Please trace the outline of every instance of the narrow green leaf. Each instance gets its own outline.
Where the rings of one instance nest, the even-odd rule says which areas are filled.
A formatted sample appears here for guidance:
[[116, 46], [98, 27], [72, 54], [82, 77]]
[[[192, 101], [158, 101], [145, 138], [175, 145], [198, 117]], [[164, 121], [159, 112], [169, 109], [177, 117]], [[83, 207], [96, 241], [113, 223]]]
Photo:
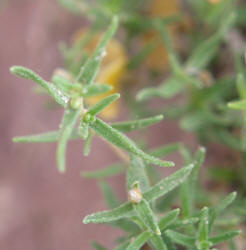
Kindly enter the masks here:
[[216, 245], [220, 243], [224, 242], [233, 238], [240, 234], [242, 232], [239, 230], [233, 230], [226, 232], [212, 237], [211, 236], [209, 240], [211, 241], [213, 245]]
[[211, 139], [213, 139], [220, 142], [221, 143], [225, 144], [225, 145], [230, 147], [239, 151], [244, 151], [244, 149], [241, 140], [232, 134], [232, 133], [225, 129], [220, 128], [215, 131], [216, 132], [212, 134]]
[[54, 142], [58, 141], [59, 137], [59, 135], [60, 131], [51, 131], [49, 132], [40, 134], [24, 136], [16, 137], [13, 138], [13, 142], [29, 143], [33, 143], [38, 142], [36, 143], [44, 142], [42, 143], [50, 142]]
[[85, 141], [84, 150], [84, 155], [87, 156], [89, 155], [91, 147], [91, 143], [92, 139], [93, 136], [91, 132], [90, 131]]
[[59, 138], [58, 146], [57, 151], [57, 157], [58, 169], [61, 173], [65, 172], [65, 156], [66, 152], [67, 142], [71, 135], [74, 127], [78, 118], [80, 114], [80, 110], [69, 109], [65, 109], [63, 120], [61, 126], [61, 130]]
[[131, 213], [133, 209], [132, 204], [129, 202], [127, 202], [116, 208], [111, 210], [105, 211], [100, 212], [86, 216], [83, 221], [84, 224], [93, 223], [102, 223], [114, 221], [122, 218], [130, 216]]
[[174, 58], [176, 58], [175, 60], [177, 61], [177, 55], [173, 46], [173, 42], [170, 34], [166, 26], [168, 26], [159, 20], [155, 20], [153, 23], [155, 28], [158, 30], [164, 43], [167, 50], [169, 54], [170, 55]]
[[246, 99], [246, 81], [244, 77], [243, 73], [241, 73], [237, 75], [237, 90], [239, 94], [241, 99]]
[[151, 233], [147, 231], [144, 232], [140, 234], [130, 243], [126, 249], [127, 250], [137, 250], [141, 248], [146, 242], [151, 235]]
[[134, 183], [138, 182], [140, 186], [140, 190], [143, 192], [144, 192], [149, 189], [150, 185], [148, 177], [146, 172], [144, 163], [142, 159], [135, 155], [131, 155], [131, 163], [127, 171], [127, 187], [129, 191], [132, 187]]
[[118, 18], [114, 17], [110, 26], [106, 32], [104, 34], [91, 57], [87, 60], [85, 64], [81, 75], [79, 79], [80, 83], [81, 81], [83, 85], [88, 85], [92, 84], [99, 70], [101, 63], [103, 57], [106, 51], [105, 50], [109, 41], [113, 36], [117, 29], [118, 25]]
[[185, 86], [181, 80], [180, 79], [180, 78], [175, 77], [171, 77], [163, 82], [160, 86], [156, 87], [153, 87], [145, 88], [139, 91], [136, 97], [137, 101], [141, 101], [148, 100], [151, 98], [155, 97], [166, 98], [172, 98], [183, 90]]
[[110, 209], [114, 208], [120, 205], [120, 202], [110, 186], [105, 182], [104, 181], [100, 181], [99, 184], [101, 190], [103, 194], [103, 196], [107, 204]]
[[244, 110], [246, 109], [246, 100], [240, 100], [236, 101], [233, 101], [228, 103], [228, 107], [233, 109]]
[[[128, 249], [138, 249], [142, 246], [143, 246], [146, 241], [150, 240], [151, 244], [156, 248], [154, 249], [163, 250], [161, 249], [165, 250], [169, 249], [165, 244], [161, 238], [160, 236], [155, 235], [151, 235], [151, 233], [147, 231], [146, 231], [142, 233], [128, 246], [127, 250]], [[158, 224], [161, 230], [163, 229], [175, 221], [178, 215], [180, 210], [179, 209], [175, 209], [167, 214], [164, 218], [162, 218]]]
[[124, 242], [120, 244], [120, 245], [113, 249], [116, 250], [123, 250], [127, 249], [128, 245], [130, 244], [128, 240], [127, 242]]
[[204, 147], [200, 147], [197, 152], [195, 156], [195, 160], [196, 160], [194, 168], [191, 173], [189, 180], [190, 178], [190, 181], [191, 189], [194, 190], [196, 186], [198, 178], [199, 171], [204, 161], [206, 153], [206, 149]]
[[120, 132], [104, 122], [98, 118], [96, 118], [96, 121], [90, 125], [95, 131], [97, 133], [111, 143], [121, 148], [126, 151], [134, 154], [139, 156], [145, 160], [153, 164], [158, 165], [165, 167], [169, 167], [174, 166], [174, 162], [163, 161], [148, 154], [144, 152], [135, 145], [130, 139]]
[[59, 88], [68, 93], [73, 90], [80, 92], [82, 91], [82, 86], [79, 84], [72, 83], [64, 77], [60, 75], [55, 74], [54, 76], [53, 74], [51, 81]]
[[[175, 188], [187, 178], [191, 171], [194, 166], [192, 163], [191, 165], [190, 165], [179, 170], [165, 179], [161, 181], [154, 186], [149, 190], [144, 193], [143, 192], [143, 197], [149, 202], [160, 197], [164, 195]], [[128, 217], [132, 215], [133, 207], [131, 203], [130, 202], [126, 202], [120, 206], [111, 210], [99, 212], [86, 216], [83, 221], [85, 224], [92, 223], [102, 223], [109, 222], [120, 219], [124, 217]], [[185, 222], [189, 223], [194, 223], [198, 220], [193, 218], [191, 222], [190, 222], [186, 220], [182, 222], [178, 226], [186, 225]]]
[[208, 208], [206, 207], [205, 206], [202, 210], [202, 211], [200, 219], [198, 235], [199, 235], [199, 240], [200, 242], [205, 241], [207, 241], [209, 232], [209, 223], [208, 212]]
[[151, 245], [155, 248], [153, 249], [164, 250], [169, 250], [166, 245], [163, 241], [162, 237], [159, 235], [153, 235], [150, 239], [150, 241]]
[[180, 220], [170, 225], [169, 224], [169, 229], [177, 229], [181, 227], [186, 227], [187, 225], [191, 225], [197, 223], [199, 220], [199, 218], [194, 217], [192, 218], [191, 218]]
[[155, 124], [163, 120], [163, 115], [158, 115], [153, 117], [136, 120], [123, 122], [119, 122], [110, 124], [110, 126], [122, 132], [130, 132], [136, 130], [142, 129]]
[[101, 179], [110, 177], [118, 175], [124, 172], [125, 168], [125, 166], [124, 165], [119, 163], [120, 164], [114, 164], [101, 170], [92, 171], [86, 172], [85, 171], [81, 173], [81, 177], [82, 176], [86, 178]]
[[[183, 218], [187, 218], [191, 216], [192, 212], [193, 205], [193, 201], [196, 193], [196, 187], [198, 176], [199, 170], [204, 160], [205, 156], [205, 149], [206, 148], [200, 147], [197, 152], [195, 158], [195, 165], [188, 179], [184, 182], [183, 183], [181, 187], [181, 200], [182, 214]], [[188, 159], [191, 156], [187, 156], [187, 161], [191, 161]]]
[[130, 62], [128, 64], [128, 68], [131, 70], [138, 68], [143, 62], [146, 58], [157, 46], [157, 44], [155, 40], [152, 40], [146, 44], [138, 53], [132, 56]]
[[118, 99], [120, 96], [121, 95], [117, 93], [106, 97], [102, 100], [97, 103], [92, 107], [88, 110], [88, 114], [92, 115], [93, 116], [97, 115], [99, 113], [103, 110], [108, 106]]
[[160, 220], [158, 224], [161, 231], [168, 227], [171, 224], [175, 222], [180, 212], [180, 209], [178, 208], [174, 210], [173, 210], [168, 213], [162, 218]]
[[238, 250], [236, 243], [234, 239], [232, 239], [229, 244], [229, 249], [232, 250]]
[[160, 147], [154, 149], [150, 152], [151, 154], [152, 155], [156, 157], [164, 157], [180, 149], [181, 144], [179, 143], [174, 143]]
[[65, 108], [69, 100], [69, 97], [67, 96], [52, 83], [50, 83], [41, 78], [41, 77], [29, 69], [21, 66], [12, 66], [10, 69], [11, 72], [16, 75], [23, 78], [32, 80], [33, 81], [37, 83], [41, 86], [48, 91], [48, 92], [55, 100], [57, 102]]
[[199, 79], [190, 75], [189, 72], [185, 71], [183, 66], [180, 65], [177, 60], [174, 56], [170, 55], [169, 58], [170, 63], [172, 71], [174, 75], [179, 81], [184, 83], [188, 85], [187, 86], [191, 85], [193, 87], [200, 89], [203, 85], [202, 81]]
[[133, 205], [138, 215], [144, 223], [147, 228], [155, 234], [157, 235], [161, 235], [161, 232], [158, 225], [157, 221], [153, 212], [148, 203], [145, 199], [142, 199], [142, 201], [140, 203], [136, 204]]
[[173, 242], [177, 243], [181, 245], [189, 248], [190, 247], [194, 247], [195, 243], [195, 238], [190, 236], [185, 235], [171, 230], [167, 230], [166, 232], [165, 230], [165, 234], [173, 240]]
[[178, 186], [188, 177], [192, 170], [194, 166], [194, 164], [191, 164], [186, 167], [184, 167], [177, 171], [173, 174], [162, 180], [151, 188], [146, 192], [143, 194], [144, 198], [148, 201], [151, 201], [156, 199], [164, 195], [172, 190]]
[[232, 192], [225, 198], [215, 207], [210, 209], [209, 212], [209, 219], [210, 221], [209, 226], [209, 230], [210, 232], [212, 228], [215, 220], [218, 215], [234, 201], [237, 195], [237, 193], [236, 192]]
[[94, 241], [91, 242], [92, 247], [96, 250], [108, 250], [100, 244]]
[[223, 23], [222, 27], [219, 28], [217, 33], [205, 40], [200, 43], [199, 44], [197, 48], [196, 47], [187, 62], [187, 67], [190, 68], [194, 68], [199, 71], [201, 69], [206, 67], [213, 58], [215, 55], [218, 49], [220, 43], [223, 37], [235, 21], [235, 16], [234, 14], [230, 16]]
[[172, 241], [166, 234], [162, 234], [163, 241], [165, 242], [165, 246], [166, 245], [168, 250], [177, 250], [177, 249]]
[[88, 85], [84, 86], [83, 85], [82, 96], [85, 97], [89, 97], [97, 95], [100, 95], [105, 93], [113, 89], [113, 87], [111, 85], [99, 83], [97, 83], [92, 85], [86, 86]]
[[185, 179], [187, 180], [183, 182], [180, 187], [181, 196], [181, 200], [182, 216], [184, 218], [188, 218], [191, 214], [192, 206], [192, 202], [191, 198], [190, 193], [189, 179]]
[[81, 137], [85, 140], [88, 138], [89, 134], [89, 125], [82, 120], [84, 119], [81, 119], [78, 130], [78, 133], [80, 136]]

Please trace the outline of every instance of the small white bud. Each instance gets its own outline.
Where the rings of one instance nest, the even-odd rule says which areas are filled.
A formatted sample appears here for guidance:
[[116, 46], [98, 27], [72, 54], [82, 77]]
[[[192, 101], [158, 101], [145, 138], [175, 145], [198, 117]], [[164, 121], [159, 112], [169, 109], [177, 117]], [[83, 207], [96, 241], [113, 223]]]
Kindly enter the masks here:
[[132, 203], [139, 203], [141, 202], [143, 197], [142, 198], [142, 194], [141, 190], [137, 187], [132, 188], [130, 191], [129, 189], [128, 196], [128, 200]]

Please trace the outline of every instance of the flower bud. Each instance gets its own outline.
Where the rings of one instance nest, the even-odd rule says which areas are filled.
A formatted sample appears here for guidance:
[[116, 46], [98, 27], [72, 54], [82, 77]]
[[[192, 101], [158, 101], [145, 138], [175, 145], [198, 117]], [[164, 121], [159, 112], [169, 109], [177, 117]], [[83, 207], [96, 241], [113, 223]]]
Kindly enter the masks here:
[[141, 202], [143, 197], [142, 198], [142, 193], [140, 189], [138, 188], [140, 187], [136, 187], [132, 188], [130, 191], [129, 189], [128, 196], [128, 200], [132, 203], [139, 203]]

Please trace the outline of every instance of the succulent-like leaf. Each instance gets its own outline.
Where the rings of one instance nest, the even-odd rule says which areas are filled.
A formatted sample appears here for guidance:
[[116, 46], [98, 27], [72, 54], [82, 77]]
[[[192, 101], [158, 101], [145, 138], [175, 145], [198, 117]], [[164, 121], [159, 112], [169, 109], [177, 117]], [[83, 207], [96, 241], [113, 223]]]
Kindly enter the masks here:
[[117, 100], [120, 96], [121, 95], [117, 93], [106, 97], [97, 103], [88, 110], [88, 114], [89, 114], [93, 116], [97, 115], [99, 113], [112, 103]]
[[228, 107], [234, 109], [242, 110], [246, 110], [246, 100], [240, 100], [236, 101], [233, 101], [228, 103]]
[[209, 241], [212, 242], [213, 245], [216, 245], [220, 243], [224, 242], [233, 238], [240, 234], [242, 232], [239, 230], [233, 230], [223, 233], [220, 234], [209, 238]]
[[135, 145], [133, 141], [132, 141], [126, 136], [120, 132], [104, 122], [98, 118], [96, 118], [95, 122], [94, 122], [90, 125], [93, 129], [97, 133], [111, 143], [130, 153], [134, 154], [139, 156], [150, 163], [161, 166], [165, 167], [169, 167], [174, 166], [174, 163], [172, 162], [167, 161], [163, 161], [148, 154], [144, 152]]
[[146, 192], [143, 194], [144, 198], [148, 201], [151, 201], [156, 199], [164, 195], [180, 185], [189, 175], [191, 172], [194, 166], [194, 164], [191, 164], [186, 167], [184, 167], [173, 174], [162, 180], [158, 183], [152, 187]]
[[29, 143], [41, 143], [54, 142], [58, 141], [60, 133], [60, 131], [51, 131], [49, 132], [40, 134], [32, 135], [25, 136], [15, 137], [13, 139], [14, 142]]
[[16, 75], [23, 78], [32, 80], [33, 81], [37, 83], [41, 86], [48, 91], [48, 92], [55, 100], [57, 102], [64, 107], [66, 107], [69, 100], [69, 97], [66, 95], [52, 83], [50, 83], [46, 81], [38, 75], [29, 69], [21, 66], [12, 66], [10, 69], [11, 72]]
[[195, 238], [190, 236], [185, 235], [174, 231], [172, 230], [168, 230], [164, 233], [173, 240], [173, 242], [177, 243], [183, 246], [188, 247], [188, 249], [194, 247], [195, 243]]
[[113, 87], [111, 85], [99, 83], [97, 83], [92, 85], [86, 86], [88, 85], [84, 86], [83, 85], [82, 96], [85, 97], [89, 97], [97, 95], [100, 95], [105, 93], [113, 89]]
[[198, 238], [200, 242], [205, 241], [207, 241], [209, 232], [209, 222], [208, 211], [209, 211], [207, 207], [204, 207], [202, 210], [200, 219], [198, 235]]
[[179, 208], [171, 211], [161, 218], [158, 224], [161, 231], [168, 227], [169, 225], [174, 223], [176, 220], [180, 212], [180, 209]]
[[209, 213], [209, 230], [210, 232], [212, 228], [215, 220], [218, 215], [227, 207], [234, 201], [237, 195], [237, 193], [236, 192], [232, 192], [225, 198], [215, 207], [214, 208], [210, 208]]
[[136, 130], [142, 129], [155, 124], [163, 120], [163, 115], [158, 115], [153, 117], [136, 120], [131, 121], [119, 122], [115, 123], [111, 123], [110, 126], [122, 132], [130, 132]]
[[57, 151], [57, 157], [58, 169], [60, 172], [64, 172], [65, 170], [65, 158], [67, 142], [71, 135], [77, 120], [80, 114], [80, 110], [79, 109], [73, 110], [75, 109], [66, 109], [64, 113], [63, 122], [62, 120], [60, 135], [59, 134], [59, 139]]
[[102, 59], [106, 52], [106, 48], [109, 41], [113, 36], [117, 29], [118, 25], [118, 18], [114, 17], [110, 26], [101, 39], [98, 44], [94, 52], [90, 58], [88, 58], [88, 59], [83, 67], [83, 70], [78, 82], [82, 82], [83, 85], [88, 85], [92, 84], [99, 70], [99, 68], [101, 64]]
[[114, 221], [122, 218], [130, 216], [133, 210], [132, 204], [129, 202], [127, 202], [116, 208], [111, 210], [105, 211], [100, 212], [86, 216], [83, 221], [84, 224], [93, 223], [102, 223]]
[[84, 151], [84, 155], [87, 156], [89, 155], [91, 147], [91, 143], [92, 139], [93, 136], [91, 132], [90, 131], [86, 139], [85, 140]]
[[235, 16], [234, 13], [228, 17], [223, 23], [221, 28], [220, 29], [219, 28], [217, 33], [200, 43], [197, 48], [196, 47], [187, 62], [187, 67], [194, 68], [197, 70], [199, 70], [207, 66], [208, 64], [215, 55], [217, 51], [219, 45], [223, 37], [229, 29], [233, 24], [235, 20]]
[[138, 204], [134, 204], [134, 207], [137, 214], [144, 223], [147, 228], [152, 232], [157, 235], [161, 235], [161, 232], [158, 225], [157, 219], [156, 219], [154, 214], [151, 208], [150, 207], [148, 202], [144, 199], [141, 199], [143, 200], [139, 203]]
[[140, 187], [141, 191], [144, 192], [149, 189], [150, 185], [143, 160], [139, 157], [134, 155], [131, 155], [131, 162], [129, 168], [128, 166], [127, 175], [127, 187], [129, 191], [132, 187], [134, 183], [138, 182]]
[[175, 77], [171, 77], [163, 82], [160, 86], [156, 87], [153, 87], [145, 88], [139, 91], [136, 97], [136, 98], [138, 101], [142, 101], [147, 100], [154, 97], [167, 98], [171, 98], [173, 97], [182, 91], [183, 91], [184, 87], [185, 87], [183, 83], [179, 78]]
[[147, 231], [144, 232], [140, 234], [127, 246], [126, 250], [137, 250], [141, 248], [146, 242], [151, 235], [151, 233]]
[[[156, 199], [172, 190], [179, 185], [187, 178], [191, 171], [194, 166], [192, 163], [191, 165], [190, 165], [179, 170], [165, 179], [161, 181], [155, 185], [143, 194], [143, 197], [147, 200], [145, 201], [149, 202]], [[83, 221], [85, 224], [92, 223], [101, 223], [114, 221], [122, 218], [132, 216], [133, 207], [131, 203], [130, 202], [126, 202], [120, 206], [111, 210], [99, 212], [86, 216]], [[182, 223], [181, 222], [181, 226], [186, 224]], [[190, 222], [194, 224], [194, 221]]]
[[163, 240], [161, 236], [159, 235], [153, 235], [150, 239], [150, 244], [155, 248], [153, 249], [164, 250], [169, 250]]

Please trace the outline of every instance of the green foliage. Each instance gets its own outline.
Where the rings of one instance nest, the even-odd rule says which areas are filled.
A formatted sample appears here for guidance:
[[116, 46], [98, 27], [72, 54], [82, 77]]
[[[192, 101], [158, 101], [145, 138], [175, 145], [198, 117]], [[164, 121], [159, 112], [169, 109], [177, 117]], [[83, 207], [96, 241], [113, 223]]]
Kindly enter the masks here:
[[[187, 0], [188, 12], [175, 14], [171, 16], [151, 17], [147, 13], [152, 1], [100, 0], [93, 1], [65, 0], [58, 0], [61, 5], [80, 15], [86, 15], [92, 22], [91, 28], [85, 35], [69, 47], [62, 45], [61, 49], [66, 67], [64, 75], [56, 71], [49, 82], [45, 80], [31, 70], [21, 66], [13, 66], [10, 70], [13, 74], [36, 83], [59, 104], [64, 108], [64, 115], [59, 130], [40, 134], [13, 138], [14, 142], [39, 143], [57, 142], [57, 163], [59, 172], [64, 173], [66, 169], [66, 148], [70, 139], [84, 139], [84, 155], [89, 156], [92, 140], [96, 134], [109, 144], [123, 157], [124, 161], [92, 171], [81, 171], [81, 177], [93, 179], [97, 181], [109, 210], [96, 212], [85, 217], [82, 223], [104, 223], [124, 230], [124, 236], [117, 240], [116, 250], [136, 250], [146, 246], [161, 250], [176, 250], [180, 247], [191, 250], [211, 250], [220, 245], [228, 243], [231, 249], [237, 249], [234, 238], [241, 232], [234, 226], [245, 221], [244, 201], [246, 174], [245, 162], [246, 138], [246, 77], [245, 63], [242, 58], [245, 51], [245, 46], [235, 46], [234, 40], [245, 41], [245, 32], [242, 28], [244, 19], [245, 5], [239, 6], [237, 1], [227, 0], [214, 4], [204, 0]], [[125, 134], [134, 131], [141, 131], [136, 135], [144, 135], [147, 128], [163, 120], [162, 112], [169, 119], [178, 119], [180, 128], [193, 133], [203, 146], [209, 142], [224, 144], [232, 154], [231, 172], [222, 166], [224, 162], [215, 164], [221, 168], [202, 169], [206, 151], [201, 145], [194, 154], [182, 141], [149, 149], [144, 136], [133, 141]], [[118, 81], [98, 83], [96, 79], [111, 39], [120, 25], [119, 36], [124, 47], [131, 54], [126, 69], [131, 77], [122, 80], [126, 86], [123, 104], [129, 106], [133, 120], [126, 121], [108, 122], [103, 119], [103, 110], [110, 109], [119, 96]], [[206, 190], [200, 179], [201, 171], [204, 179], [204, 173], [212, 173], [213, 181], [219, 184], [221, 180], [228, 184], [224, 191], [240, 186], [238, 199], [233, 203], [236, 197], [236, 192], [232, 192], [226, 198], [221, 199], [222, 194]], [[169, 67], [156, 72], [146, 68], [145, 61], [161, 44], [165, 46]], [[120, 200], [112, 187], [108, 184], [107, 179], [124, 173], [126, 177], [126, 191], [128, 195], [128, 201]], [[151, 165], [174, 167], [174, 162], [166, 160], [172, 152], [182, 158], [185, 165], [163, 179], [162, 172], [165, 168], [155, 168]], [[151, 84], [144, 88], [140, 87], [135, 99], [139, 102], [132, 103], [132, 91], [126, 83], [133, 76], [139, 82], [144, 71], [144, 76]], [[187, 14], [192, 20], [192, 32], [182, 31], [179, 38], [173, 36], [181, 22]], [[91, 55], [85, 48], [99, 30], [104, 29], [108, 26]], [[156, 97], [169, 100], [163, 106], [161, 102], [151, 112], [147, 102]], [[94, 249], [102, 250], [107, 248], [96, 242], [90, 243]], [[224, 71], [226, 64], [221, 61], [234, 61], [234, 64]], [[90, 97], [98, 98], [95, 105], [90, 105]], [[151, 33], [156, 34], [151, 39], [140, 42]], [[184, 45], [176, 44], [179, 39], [186, 41]], [[161, 85], [152, 85], [155, 81], [159, 81]]]

